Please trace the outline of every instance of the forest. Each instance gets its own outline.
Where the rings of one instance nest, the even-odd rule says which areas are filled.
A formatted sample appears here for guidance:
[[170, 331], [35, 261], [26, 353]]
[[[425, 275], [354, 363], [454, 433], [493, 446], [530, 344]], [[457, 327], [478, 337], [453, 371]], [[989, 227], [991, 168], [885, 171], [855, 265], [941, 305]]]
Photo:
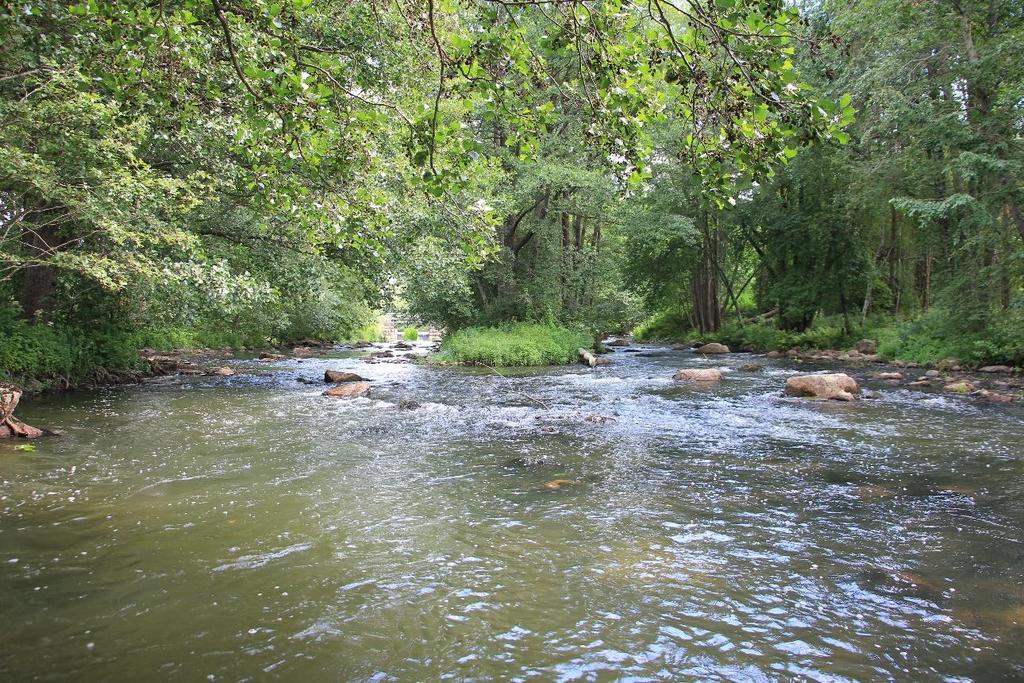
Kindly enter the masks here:
[[1024, 13], [1012, 0], [716, 1], [430, 0], [423, 2], [268, 0], [73, 2], [0, 3], [0, 370], [10, 378], [79, 383], [138, 365], [139, 349], [262, 348], [301, 339], [345, 340], [371, 336], [382, 310], [451, 331], [528, 322], [592, 335], [633, 332], [642, 339], [724, 341], [749, 349], [836, 348], [864, 336], [879, 338], [884, 357], [926, 362], [953, 357], [968, 365], [1024, 361], [1024, 226], [1021, 157]]

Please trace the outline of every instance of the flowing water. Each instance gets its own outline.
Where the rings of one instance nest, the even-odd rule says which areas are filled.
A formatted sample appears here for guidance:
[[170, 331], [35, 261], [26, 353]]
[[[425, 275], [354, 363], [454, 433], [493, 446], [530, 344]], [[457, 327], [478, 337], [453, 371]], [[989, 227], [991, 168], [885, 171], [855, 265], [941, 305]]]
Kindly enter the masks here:
[[[785, 399], [779, 391], [796, 366], [767, 360], [763, 373], [736, 370], [753, 358], [737, 354], [711, 359], [650, 347], [643, 353], [617, 352], [611, 367], [539, 369], [503, 377], [481, 370], [362, 363], [354, 356], [274, 363], [238, 362], [260, 376], [170, 378], [138, 386], [32, 400], [18, 411], [24, 421], [63, 432], [26, 451], [0, 445], [0, 679], [100, 681], [181, 680], [423, 681], [428, 680], [847, 680], [982, 681], [1024, 679], [1024, 412], [1019, 406], [981, 406], [966, 400], [878, 385], [878, 398], [850, 404]], [[326, 368], [353, 369], [375, 380], [371, 399], [331, 399], [296, 377], [318, 379]], [[673, 384], [672, 371], [687, 366], [726, 368], [725, 380], [710, 386]], [[399, 409], [400, 399], [419, 401], [418, 410]]]

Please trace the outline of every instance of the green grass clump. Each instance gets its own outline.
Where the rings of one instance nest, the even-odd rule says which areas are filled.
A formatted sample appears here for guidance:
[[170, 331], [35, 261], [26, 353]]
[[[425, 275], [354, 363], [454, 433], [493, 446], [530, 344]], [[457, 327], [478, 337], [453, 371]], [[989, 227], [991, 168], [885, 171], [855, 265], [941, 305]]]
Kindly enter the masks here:
[[419, 332], [417, 328], [413, 326], [408, 326], [403, 329], [402, 334], [404, 341], [417, 341], [419, 338]]
[[520, 323], [515, 323], [496, 327], [475, 327], [458, 330], [445, 337], [438, 360], [445, 362], [468, 364], [479, 363], [491, 366], [537, 366], [567, 364], [578, 361], [578, 348], [591, 348], [593, 339], [583, 331], [552, 325]]
[[633, 329], [632, 334], [639, 341], [682, 341], [693, 332], [689, 320], [684, 313], [674, 310], [663, 310], [653, 314]]
[[382, 323], [378, 321], [363, 326], [354, 330], [346, 341], [353, 342], [365, 341], [372, 342], [381, 342], [386, 341]]

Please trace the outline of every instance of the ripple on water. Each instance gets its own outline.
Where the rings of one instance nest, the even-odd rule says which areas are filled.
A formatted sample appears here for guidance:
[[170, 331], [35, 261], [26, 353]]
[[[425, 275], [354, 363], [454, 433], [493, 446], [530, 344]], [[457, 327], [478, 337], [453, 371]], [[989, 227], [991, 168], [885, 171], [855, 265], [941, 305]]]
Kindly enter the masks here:
[[[33, 454], [0, 458], [0, 570], [4, 593], [0, 670], [13, 679], [78, 677], [111, 680], [144, 677], [395, 679], [676, 680], [991, 680], [1024, 676], [1024, 569], [1024, 468], [1019, 447], [1024, 420], [1018, 407], [992, 409], [950, 397], [882, 387], [878, 399], [846, 405], [782, 398], [783, 378], [801, 369], [770, 360], [762, 373], [731, 372], [744, 356], [708, 359], [660, 348], [653, 357], [616, 353], [611, 367], [532, 370], [501, 376], [475, 370], [360, 363], [356, 356], [250, 366], [268, 376], [182, 379], [90, 395], [48, 399], [25, 407], [30, 422], [62, 428], [64, 438], [41, 441]], [[321, 397], [322, 387], [295, 382], [297, 374], [316, 382], [327, 368], [357, 371], [373, 380], [372, 398], [346, 401]], [[726, 377], [714, 386], [684, 386], [669, 379], [678, 367], [721, 367]], [[399, 410], [402, 399], [419, 402], [416, 410]]]

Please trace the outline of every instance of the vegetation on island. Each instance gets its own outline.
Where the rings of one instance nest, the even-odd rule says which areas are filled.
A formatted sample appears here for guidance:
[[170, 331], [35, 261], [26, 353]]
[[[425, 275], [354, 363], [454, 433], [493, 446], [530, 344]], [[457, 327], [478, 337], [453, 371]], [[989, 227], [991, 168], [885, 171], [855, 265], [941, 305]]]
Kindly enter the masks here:
[[580, 348], [590, 348], [593, 343], [593, 337], [582, 331], [551, 324], [514, 323], [496, 327], [485, 328], [473, 327], [463, 328], [446, 335], [436, 360], [442, 363], [478, 364], [492, 367], [509, 366], [537, 366], [567, 364], [578, 361]]
[[446, 354], [485, 362], [565, 362], [569, 338], [634, 329], [647, 338], [722, 340], [753, 348], [841, 345], [862, 336], [877, 336], [886, 355], [925, 361], [953, 355], [967, 362], [1024, 362], [1024, 228], [1021, 161], [1022, 15], [1010, 0], [817, 2], [794, 5], [781, 0], [508, 2], [497, 0], [319, 3], [302, 0], [0, 2], [0, 371], [5, 377], [83, 381], [138, 364], [139, 348], [256, 347], [303, 339], [339, 340], [372, 336], [378, 311], [400, 302], [402, 316], [449, 330]]

